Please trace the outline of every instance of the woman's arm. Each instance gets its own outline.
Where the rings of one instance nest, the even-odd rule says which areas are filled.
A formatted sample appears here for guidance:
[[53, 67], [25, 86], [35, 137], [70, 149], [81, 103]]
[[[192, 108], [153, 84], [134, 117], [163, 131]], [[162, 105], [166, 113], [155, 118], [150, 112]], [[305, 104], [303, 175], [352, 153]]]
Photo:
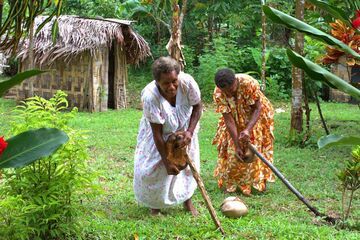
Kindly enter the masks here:
[[227, 129], [230, 134], [231, 137], [234, 143], [236, 149], [240, 148], [238, 140], [238, 133], [235, 121], [233, 117], [231, 112], [227, 113], [224, 113], [222, 114], [224, 118]]
[[251, 106], [252, 110], [252, 114], [250, 120], [247, 125], [245, 129], [239, 134], [239, 141], [249, 142], [250, 140], [250, 133], [260, 117], [262, 106], [260, 100], [256, 100], [254, 105]]
[[162, 160], [166, 168], [168, 175], [176, 175], [180, 172], [179, 171], [176, 166], [170, 163], [167, 159], [166, 143], [165, 142], [162, 135], [163, 133], [163, 125], [161, 124], [150, 123], [152, 130], [154, 141], [157, 149], [160, 154]]
[[193, 133], [200, 118], [202, 113], [202, 104], [201, 102], [197, 103], [199, 104], [193, 105], [192, 113], [190, 119], [188, 128], [184, 133], [184, 144], [186, 145], [190, 144]]

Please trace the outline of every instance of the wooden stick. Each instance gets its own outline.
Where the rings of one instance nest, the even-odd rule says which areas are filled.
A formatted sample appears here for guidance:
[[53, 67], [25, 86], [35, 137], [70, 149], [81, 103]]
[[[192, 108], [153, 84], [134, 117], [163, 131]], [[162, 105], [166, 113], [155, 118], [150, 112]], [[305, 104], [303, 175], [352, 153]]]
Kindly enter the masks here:
[[266, 164], [273, 172], [285, 185], [292, 193], [296, 195], [296, 197], [308, 207], [315, 215], [319, 217], [323, 217], [326, 221], [331, 223], [332, 224], [336, 224], [337, 220], [337, 219], [334, 218], [321, 213], [314, 207], [310, 204], [306, 198], [291, 184], [277, 168], [264, 157], [261, 153], [257, 151], [257, 149], [254, 145], [250, 144], [249, 145], [250, 150], [254, 152], [264, 164]]
[[219, 229], [223, 236], [225, 233], [221, 226], [220, 222], [217, 217], [216, 213], [213, 207], [210, 199], [207, 193], [202, 180], [194, 164], [187, 154], [185, 154], [186, 160], [186, 161], [190, 167], [190, 168], [195, 179], [198, 185], [202, 196], [206, 204], [206, 206], [208, 210], [209, 211], [213, 221], [218, 229]]

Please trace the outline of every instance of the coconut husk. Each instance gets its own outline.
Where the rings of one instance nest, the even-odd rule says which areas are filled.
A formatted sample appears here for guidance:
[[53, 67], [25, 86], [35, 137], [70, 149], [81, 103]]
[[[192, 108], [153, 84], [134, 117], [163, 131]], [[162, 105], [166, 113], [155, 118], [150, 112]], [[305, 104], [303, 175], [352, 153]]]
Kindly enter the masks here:
[[187, 153], [186, 149], [186, 145], [184, 145], [184, 132], [177, 132], [170, 135], [166, 143], [167, 155], [167, 160], [172, 164], [176, 166], [180, 171], [186, 168], [187, 164], [186, 159]]

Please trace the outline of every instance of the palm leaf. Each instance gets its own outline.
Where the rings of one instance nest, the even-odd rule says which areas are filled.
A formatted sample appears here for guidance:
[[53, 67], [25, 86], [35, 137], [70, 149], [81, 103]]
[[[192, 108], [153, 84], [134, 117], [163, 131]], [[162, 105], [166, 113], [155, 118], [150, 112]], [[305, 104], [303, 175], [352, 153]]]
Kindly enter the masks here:
[[289, 59], [294, 66], [302, 69], [306, 72], [308, 76], [314, 80], [322, 82], [333, 88], [335, 88], [348, 94], [355, 98], [360, 99], [360, 90], [356, 88], [342, 79], [316, 64], [305, 58], [293, 51], [287, 48], [287, 55]]
[[351, 136], [347, 136], [331, 134], [331, 135], [324, 136], [319, 139], [318, 142], [318, 147], [320, 148], [332, 146], [339, 146], [350, 145], [348, 146], [360, 145], [360, 139], [359, 137]]
[[360, 55], [348, 46], [341, 41], [328, 34], [325, 33], [297, 19], [282, 12], [272, 8], [264, 5], [262, 8], [266, 16], [272, 20], [273, 22], [278, 23], [284, 25], [289, 28], [294, 29], [300, 32], [302, 32], [324, 42], [329, 45], [335, 46], [341, 49], [345, 52], [352, 55], [357, 58], [360, 58]]
[[48, 156], [56, 150], [63, 144], [68, 141], [68, 136], [62, 131], [57, 129], [51, 128], [42, 128], [40, 129], [27, 131], [13, 137], [7, 140], [8, 145], [7, 147], [0, 157], [0, 168], [9, 168], [22, 167], [27, 165], [39, 159], [40, 158]]

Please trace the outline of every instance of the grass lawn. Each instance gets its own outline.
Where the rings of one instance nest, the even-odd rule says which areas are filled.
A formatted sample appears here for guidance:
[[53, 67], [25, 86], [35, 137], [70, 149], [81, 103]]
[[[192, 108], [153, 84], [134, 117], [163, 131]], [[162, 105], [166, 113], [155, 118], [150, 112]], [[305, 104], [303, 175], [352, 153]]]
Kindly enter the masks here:
[[[87, 239], [222, 239], [221, 234], [214, 230], [214, 225], [198, 190], [193, 197], [195, 205], [200, 213], [200, 217], [194, 218], [179, 206], [165, 210], [165, 217], [150, 217], [148, 209], [138, 205], [135, 201], [132, 188], [133, 168], [133, 157], [136, 141], [138, 124], [142, 114], [140, 110], [128, 109], [119, 111], [111, 111], [100, 113], [81, 113], [70, 123], [74, 128], [88, 131], [88, 137], [90, 156], [89, 162], [90, 170], [98, 174], [97, 181], [103, 192], [89, 201], [85, 197], [83, 202], [89, 211], [80, 217], [85, 224], [84, 233]], [[239, 219], [230, 219], [222, 216], [218, 207], [226, 196], [217, 187], [216, 181], [212, 176], [216, 161], [216, 148], [210, 144], [216, 129], [218, 117], [210, 105], [204, 113], [201, 120], [200, 142], [201, 154], [201, 174], [223, 227], [227, 235], [223, 239], [360, 239], [360, 195], [359, 190], [355, 195], [348, 229], [343, 229], [318, 223], [309, 210], [278, 180], [270, 185], [266, 194], [249, 197], [240, 196], [249, 207], [249, 215]], [[303, 149], [296, 146], [288, 146], [287, 141], [290, 121], [289, 104], [277, 103], [276, 108], [283, 108], [285, 112], [275, 114], [275, 165], [300, 192], [321, 212], [334, 216], [341, 214], [341, 193], [336, 173], [344, 166], [344, 160], [350, 157], [350, 147], [317, 150], [316, 143], [317, 138], [324, 134], [316, 108], [312, 104], [312, 136], [308, 144]], [[360, 111], [357, 105], [323, 103], [323, 111], [331, 132], [358, 135], [360, 131]], [[13, 101], [0, 100], [0, 131], [8, 137], [8, 120], [11, 116], [10, 110], [14, 105]]]

